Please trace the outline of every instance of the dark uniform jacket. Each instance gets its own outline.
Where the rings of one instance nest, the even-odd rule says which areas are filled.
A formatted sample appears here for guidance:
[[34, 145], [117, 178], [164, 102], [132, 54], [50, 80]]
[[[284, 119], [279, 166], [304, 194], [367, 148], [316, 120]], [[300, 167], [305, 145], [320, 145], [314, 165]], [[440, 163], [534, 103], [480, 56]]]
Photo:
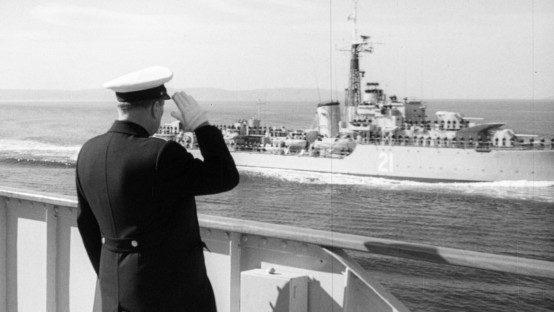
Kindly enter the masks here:
[[86, 250], [100, 281], [103, 311], [215, 311], [215, 302], [212, 288], [206, 274], [194, 195], [212, 194], [230, 190], [238, 184], [239, 178], [236, 167], [219, 130], [212, 126], [204, 126], [195, 131], [204, 160], [195, 159], [179, 144], [150, 137], [145, 129], [135, 123], [124, 121], [116, 121], [107, 133], [93, 138], [83, 145], [77, 162], [76, 179], [79, 207], [78, 225]]

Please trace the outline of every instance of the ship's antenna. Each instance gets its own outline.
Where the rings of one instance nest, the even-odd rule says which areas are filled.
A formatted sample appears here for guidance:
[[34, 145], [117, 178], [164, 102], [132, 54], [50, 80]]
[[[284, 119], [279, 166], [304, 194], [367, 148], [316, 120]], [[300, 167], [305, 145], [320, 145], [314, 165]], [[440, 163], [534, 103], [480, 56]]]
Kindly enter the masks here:
[[353, 27], [353, 38], [352, 40], [354, 41], [358, 39], [357, 24], [357, 12], [358, 0], [354, 0], [353, 3], [353, 10], [352, 14], [348, 17], [348, 20], [354, 22], [352, 23]]
[[[257, 99], [257, 104], [256, 102], [257, 108], [257, 118], [260, 120], [265, 120], [265, 107], [267, 103], [266, 101], [267, 97], [267, 95], [266, 95], [264, 100], [263, 100], [260, 98]], [[264, 106], [264, 115], [262, 118], [261, 113], [261, 106]]]
[[313, 57], [311, 57], [312, 64], [314, 75], [316, 85], [318, 94], [319, 101], [321, 104], [321, 92], [318, 80], [318, 78], [316, 70], [315, 63], [313, 59]]
[[332, 6], [332, 0], [329, 0], [329, 22], [330, 20], [329, 27], [329, 63], [330, 79], [329, 83], [330, 93], [330, 97], [332, 100], [333, 96], [333, 91], [332, 93], [333, 87], [333, 50], [332, 46], [333, 38], [333, 22], [332, 15], [333, 11]]

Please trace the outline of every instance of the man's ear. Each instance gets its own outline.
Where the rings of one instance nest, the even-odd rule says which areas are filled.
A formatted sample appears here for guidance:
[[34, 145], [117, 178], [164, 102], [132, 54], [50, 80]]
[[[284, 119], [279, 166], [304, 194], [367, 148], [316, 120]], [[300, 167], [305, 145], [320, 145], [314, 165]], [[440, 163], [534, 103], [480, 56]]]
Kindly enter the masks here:
[[153, 118], [157, 118], [159, 116], [157, 116], [159, 108], [160, 103], [159, 99], [158, 101], [157, 99], [153, 105], [151, 105], [150, 110], [151, 115]]

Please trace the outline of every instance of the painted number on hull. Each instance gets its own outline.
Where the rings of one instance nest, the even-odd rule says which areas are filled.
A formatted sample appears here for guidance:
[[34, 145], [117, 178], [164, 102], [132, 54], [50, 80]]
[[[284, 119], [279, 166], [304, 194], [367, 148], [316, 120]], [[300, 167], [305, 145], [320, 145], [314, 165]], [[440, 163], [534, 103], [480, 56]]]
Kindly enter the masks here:
[[392, 173], [393, 171], [394, 165], [393, 154], [391, 153], [389, 153], [383, 152], [379, 153], [379, 158], [378, 171], [382, 173]]

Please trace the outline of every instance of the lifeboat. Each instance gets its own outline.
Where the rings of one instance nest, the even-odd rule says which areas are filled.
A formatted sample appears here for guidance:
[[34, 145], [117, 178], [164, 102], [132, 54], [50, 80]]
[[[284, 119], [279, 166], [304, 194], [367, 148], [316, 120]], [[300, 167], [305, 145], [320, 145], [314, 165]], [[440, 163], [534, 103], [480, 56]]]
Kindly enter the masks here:
[[306, 147], [306, 145], [307, 141], [304, 139], [285, 139], [284, 142], [286, 147], [294, 147], [298, 148], [298, 147], [302, 148]]
[[338, 153], [351, 152], [356, 146], [356, 142], [350, 138], [323, 138], [323, 139], [315, 141], [312, 147], [317, 150], [323, 150], [330, 153]]

